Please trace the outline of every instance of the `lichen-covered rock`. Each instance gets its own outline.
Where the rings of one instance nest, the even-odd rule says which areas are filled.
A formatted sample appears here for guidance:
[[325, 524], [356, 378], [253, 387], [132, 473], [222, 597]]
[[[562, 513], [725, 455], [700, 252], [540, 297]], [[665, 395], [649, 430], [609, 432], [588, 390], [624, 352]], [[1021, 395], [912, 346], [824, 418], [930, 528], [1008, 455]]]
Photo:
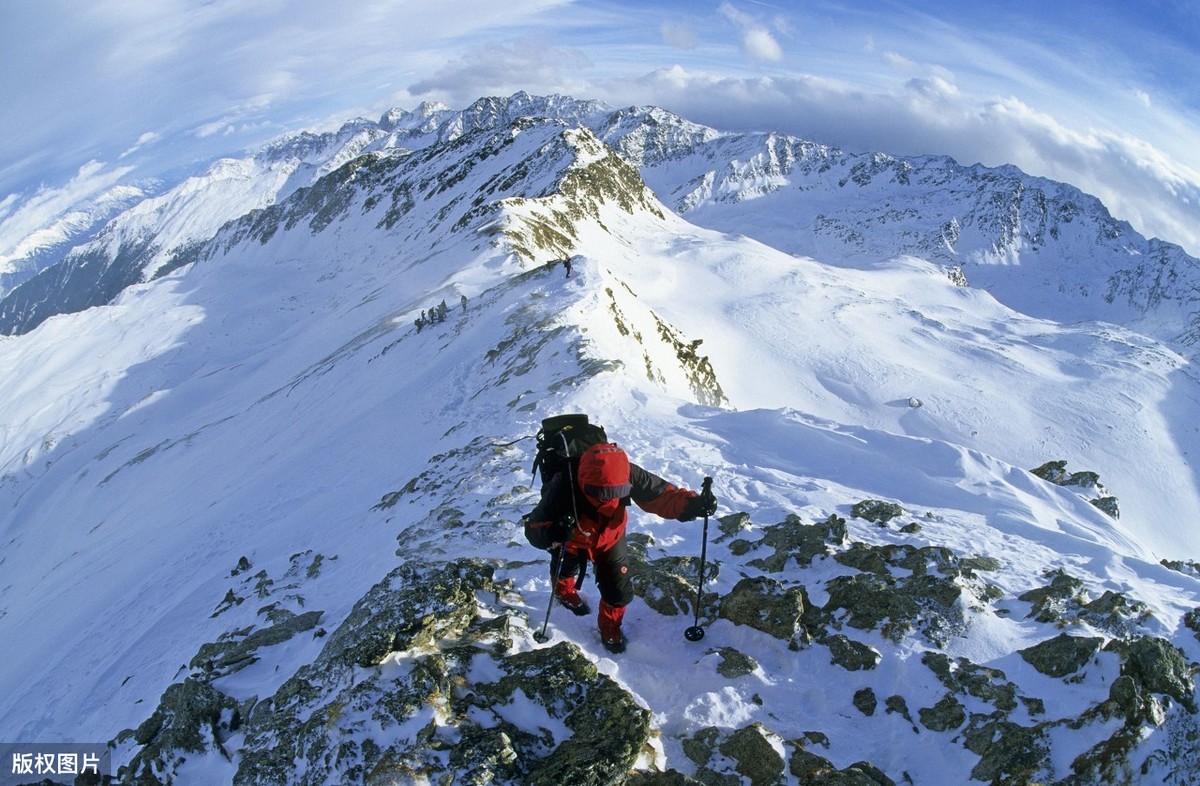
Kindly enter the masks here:
[[1190, 667], [1182, 651], [1167, 641], [1157, 637], [1145, 636], [1126, 642], [1117, 641], [1111, 642], [1108, 648], [1117, 651], [1123, 659], [1121, 674], [1133, 679], [1136, 685], [1149, 692], [1168, 696], [1181, 704], [1191, 713], [1196, 713], [1195, 684]]
[[966, 712], [964, 707], [953, 694], [948, 693], [931, 708], [922, 708], [918, 710], [918, 716], [922, 725], [933, 731], [942, 732], [949, 731], [960, 727], [966, 720]]
[[1146, 604], [1110, 590], [1095, 599], [1091, 599], [1083, 582], [1058, 569], [1048, 574], [1051, 578], [1051, 584], [1022, 593], [1017, 599], [1030, 603], [1032, 608], [1028, 616], [1040, 622], [1062, 625], [1085, 623], [1105, 631], [1116, 637], [1127, 637], [1136, 634], [1138, 627], [1152, 616]]
[[965, 658], [960, 657], [953, 659], [941, 653], [927, 652], [922, 657], [922, 663], [931, 669], [945, 687], [953, 693], [964, 693], [993, 705], [1000, 713], [1008, 713], [1016, 709], [1018, 696], [1017, 685], [1007, 680], [1004, 671], [978, 665]]
[[229, 754], [222, 746], [222, 741], [228, 739], [240, 726], [247, 708], [213, 687], [205, 678], [188, 677], [184, 681], [170, 685], [163, 694], [158, 706], [148, 719], [135, 730], [127, 730], [118, 735], [116, 743], [134, 743], [139, 749], [130, 762], [117, 773], [120, 782], [145, 786], [173, 783], [175, 770], [189, 755], [216, 751], [227, 759]]
[[[700, 562], [697, 557], [680, 557], [670, 556], [649, 560], [639, 559], [631, 554], [632, 583], [635, 594], [657, 613], [667, 616], [682, 614], [694, 615]], [[710, 559], [705, 564], [704, 585], [708, 586], [720, 576], [720, 565]], [[702, 596], [701, 616], [715, 605], [718, 597], [715, 592], [705, 591]]]
[[1061, 571], [1057, 571], [1051, 574], [1052, 578], [1050, 585], [1030, 590], [1020, 595], [1017, 599], [1030, 603], [1032, 608], [1028, 616], [1039, 622], [1055, 622], [1059, 620], [1072, 609], [1081, 606], [1086, 600], [1086, 590], [1082, 581]]
[[856, 708], [866, 716], [872, 716], [875, 712], [879, 702], [873, 689], [869, 687], [865, 687], [855, 692], [853, 699], [853, 703]]
[[1063, 633], [1056, 637], [1019, 651], [1022, 658], [1040, 672], [1052, 677], [1062, 678], [1075, 673], [1084, 666], [1103, 644], [1105, 640], [1094, 637], [1076, 637]]
[[867, 499], [859, 502], [852, 506], [851, 515], [856, 518], [860, 518], [883, 525], [893, 518], [903, 515], [903, 508], [896, 503], [873, 499]]
[[972, 715], [967, 729], [964, 733], [966, 748], [980, 756], [980, 760], [971, 770], [972, 779], [1001, 786], [1024, 786], [1044, 780], [1051, 768], [1049, 742], [1042, 729], [1025, 727], [1012, 722], [982, 715]]
[[1088, 501], [1095, 507], [1115, 519], [1120, 519], [1120, 513], [1119, 500], [1114, 496], [1106, 495]]
[[716, 749], [717, 742], [720, 736], [720, 730], [710, 726], [698, 730], [689, 737], [682, 741], [682, 747], [685, 754], [692, 762], [699, 766], [704, 766], [709, 762]]
[[842, 634], [837, 634], [827, 637], [823, 642], [830, 648], [832, 663], [851, 671], [869, 670], [876, 668], [881, 658], [880, 653], [872, 647], [852, 640]]
[[902, 696], [897, 694], [885, 698], [885, 712], [889, 714], [897, 714], [909, 721], [912, 726], [915, 733], [920, 732], [916, 726], [908, 707], [906, 699]]
[[785, 764], [767, 737], [767, 732], [761, 724], [754, 724], [734, 732], [719, 745], [720, 752], [736, 763], [736, 772], [746, 778], [752, 786], [771, 786], [781, 782], [784, 772]]
[[808, 642], [809, 636], [803, 625], [803, 619], [806, 608], [805, 594], [802, 588], [786, 586], [770, 577], [743, 578], [721, 601], [719, 616], [740, 625], [746, 625], [788, 642], [794, 647]]
[[368, 592], [330, 637], [316, 660], [300, 669], [248, 714], [234, 783], [241, 786], [287, 783], [302, 786], [336, 782], [374, 784], [412, 782], [514, 785], [577, 783], [589, 786], [619, 786], [650, 737], [649, 712], [569, 643], [514, 653], [512, 624], [505, 609], [485, 603], [504, 589], [493, 581], [493, 565], [461, 559], [450, 563], [405, 563]]
[[1070, 475], [1065, 469], [1067, 462], [1064, 460], [1056, 460], [1046, 462], [1038, 467], [1030, 470], [1032, 474], [1057, 485], [1066, 485]]
[[716, 518], [720, 535], [714, 539], [714, 543], [722, 543], [752, 529], [752, 523], [750, 515], [744, 511]]
[[1195, 634], [1198, 640], [1200, 637], [1200, 606], [1186, 613], [1183, 618], [1183, 624]]
[[552, 647], [514, 655], [495, 663], [506, 674], [497, 682], [476, 686], [475, 698], [467, 703], [475, 709], [460, 713], [459, 724], [466, 724], [473, 718], [493, 712], [502, 719], [504, 706], [531, 700], [551, 717], [561, 721], [571, 733], [565, 740], [546, 740], [544, 754], [537, 748], [518, 752], [522, 784], [554, 786], [564, 783], [576, 783], [594, 786], [620, 784], [636, 760], [650, 733], [650, 713], [636, 702], [634, 697], [596, 669], [573, 644], [561, 643]]
[[821, 610], [831, 616], [843, 611], [848, 625], [863, 630], [876, 630], [897, 643], [915, 628], [938, 646], [944, 646], [949, 637], [965, 630], [966, 621], [957, 603], [962, 593], [962, 587], [953, 580], [931, 575], [914, 575], [901, 579], [869, 573], [861, 573], [856, 575], [836, 577], [825, 585], [830, 598]]
[[1109, 495], [1100, 481], [1099, 475], [1092, 471], [1068, 472], [1065, 467], [1067, 462], [1062, 460], [1049, 461], [1029, 472], [1059, 486], [1081, 488], [1089, 493], [1085, 496], [1092, 505], [1114, 518], [1119, 518], [1119, 502], [1115, 496]]
[[1200, 578], [1200, 562], [1189, 560], [1175, 560], [1161, 559], [1160, 564], [1170, 569], [1196, 578]]
[[753, 673], [759, 666], [758, 662], [753, 658], [731, 647], [723, 647], [715, 651], [721, 656], [721, 663], [717, 665], [716, 671], [726, 678], [733, 679]]
[[280, 608], [274, 616], [277, 621], [273, 625], [246, 633], [241, 631], [222, 637], [215, 642], [202, 645], [189, 664], [190, 668], [206, 670], [212, 678], [234, 673], [255, 662], [257, 658], [255, 654], [258, 649], [282, 643], [301, 633], [314, 629], [319, 623], [323, 613], [319, 611], [313, 611], [298, 615]]
[[791, 514], [781, 523], [764, 528], [764, 537], [755, 544], [737, 540], [730, 544], [730, 551], [745, 553], [752, 549], [768, 548], [773, 550], [773, 554], [751, 560], [746, 564], [773, 573], [782, 572], [792, 559], [801, 567], [810, 566], [815, 558], [831, 553], [831, 546], [842, 546], [847, 540], [846, 520], [832, 514], [826, 521], [805, 526], [797, 515]]
[[819, 755], [809, 751], [798, 744], [788, 763], [788, 771], [795, 777], [799, 786], [895, 786], [895, 782], [877, 768], [867, 762], [858, 762], [840, 770], [830, 761]]
[[707, 786], [703, 783], [673, 769], [660, 772], [638, 771], [630, 774], [623, 786]]

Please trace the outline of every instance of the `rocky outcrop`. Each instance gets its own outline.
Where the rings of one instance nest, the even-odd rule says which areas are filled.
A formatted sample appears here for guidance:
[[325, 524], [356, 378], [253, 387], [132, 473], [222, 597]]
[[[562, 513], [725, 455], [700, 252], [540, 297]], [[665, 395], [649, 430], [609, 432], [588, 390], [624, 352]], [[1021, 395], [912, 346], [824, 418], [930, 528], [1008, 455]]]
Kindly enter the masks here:
[[[566, 641], [534, 648], [520, 598], [497, 574], [505, 565], [466, 559], [445, 562], [407, 561], [367, 592], [332, 633], [324, 634], [322, 612], [292, 613], [273, 604], [263, 629], [233, 631], [199, 650], [189, 675], [168, 689], [148, 719], [113, 742], [132, 753], [120, 773], [121, 783], [167, 784], [193, 755], [224, 758], [238, 786], [283, 783], [619, 784], [675, 786], [796, 783], [874, 786], [907, 782], [907, 772], [886, 772], [871, 761], [850, 762], [819, 726], [799, 737], [774, 725], [771, 707], [754, 723], [692, 730], [673, 741], [687, 760], [662, 762], [652, 708], [599, 669], [584, 649]], [[917, 744], [955, 745], [973, 757], [971, 780], [1005, 786], [1045, 781], [1063, 786], [1131, 782], [1133, 768], [1155, 771], [1198, 759], [1193, 742], [1199, 732], [1194, 665], [1170, 641], [1138, 632], [1146, 620], [1137, 602], [1109, 592], [1093, 600], [1084, 581], [1056, 570], [1046, 583], [1010, 600], [980, 576], [1001, 567], [997, 559], [908, 543], [871, 544], [851, 539], [845, 520], [835, 515], [811, 525], [794, 516], [760, 529], [746, 513], [717, 518], [701, 608], [703, 620], [726, 622], [778, 641], [797, 659], [820, 659], [854, 680], [904, 668], [915, 646], [926, 673], [883, 691], [864, 685], [848, 695], [846, 710], [868, 725], [902, 723]], [[1020, 660], [1046, 679], [1071, 683], [1077, 696], [1092, 695], [1081, 711], [1066, 712], [1042, 683], [1019, 684], [1005, 670], [942, 651], [980, 618], [1018, 603], [1029, 604], [1028, 624], [1046, 626], [1046, 639], [1019, 652]], [[653, 538], [636, 532], [630, 539], [636, 591], [652, 611], [665, 616], [695, 613], [697, 559], [657, 556]], [[271, 696], [240, 701], [222, 692], [221, 678], [249, 665], [265, 649], [300, 635], [320, 637], [320, 654], [283, 682]], [[724, 643], [698, 653], [721, 678], [745, 685], [770, 676], [752, 655]], [[237, 567], [242, 595], [269, 590], [270, 579]], [[720, 579], [721, 562], [741, 558], [741, 577], [727, 584]], [[1083, 739], [1065, 773], [1059, 742]], [[1109, 639], [1061, 630], [1076, 625], [1107, 632]]]

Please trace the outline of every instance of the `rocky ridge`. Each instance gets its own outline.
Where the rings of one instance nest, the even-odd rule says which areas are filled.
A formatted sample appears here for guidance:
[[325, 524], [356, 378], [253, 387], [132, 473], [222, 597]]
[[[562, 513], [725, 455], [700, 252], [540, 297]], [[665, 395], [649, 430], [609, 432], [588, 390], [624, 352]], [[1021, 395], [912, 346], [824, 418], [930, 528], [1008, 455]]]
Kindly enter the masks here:
[[[641, 699], [602, 673], [569, 639], [538, 648], [530, 643], [537, 614], [507, 576], [519, 565], [508, 560], [420, 559], [408, 532], [399, 549], [401, 564], [367, 593], [340, 625], [313, 630], [321, 612], [283, 616], [233, 640], [202, 646], [187, 677], [169, 687], [147, 722], [118, 736], [113, 745], [133, 755], [118, 780], [124, 783], [168, 783], [191, 756], [230, 758], [236, 784], [359, 782], [495, 783], [686, 784], [898, 784], [912, 781], [905, 772], [887, 772], [866, 760], [838, 768], [823, 753], [837, 733], [815, 716], [797, 737], [793, 707], [766, 705], [766, 713], [788, 719], [778, 730], [761, 721], [739, 728], [704, 727], [680, 739], [666, 740]], [[743, 575], [726, 592], [704, 592], [700, 619], [754, 630], [802, 668], [831, 663], [843, 675], [829, 702], [838, 714], [857, 715], [860, 723], [907, 727], [911, 745], [961, 748], [974, 781], [995, 784], [1139, 783], [1147, 773], [1167, 773], [1167, 782], [1186, 784], [1200, 762], [1193, 742], [1199, 732], [1194, 664], [1171, 642], [1148, 631], [1144, 608], [1135, 598], [1091, 597], [1083, 582], [1059, 572], [1044, 584], [1013, 597], [987, 580], [1000, 562], [921, 542], [919, 519], [905, 510], [872, 526], [893, 532], [895, 541], [871, 543], [850, 537], [846, 520], [834, 512], [823, 522], [806, 523], [797, 516], [760, 526], [746, 512], [718, 518], [711, 588], [726, 571]], [[661, 629], [693, 614], [695, 561], [665, 555], [648, 535], [635, 538], [635, 584], [639, 598], [662, 617]], [[320, 654], [267, 696], [241, 702], [220, 692], [221, 678], [246, 659], [302, 635], [321, 639]], [[1039, 678], [1012, 675], [952, 653], [971, 631], [1012, 614], [1044, 629], [1043, 642], [1018, 653]], [[771, 678], [754, 658], [734, 646], [699, 644], [700, 665], [748, 691]], [[424, 528], [428, 534], [468, 531], [485, 525], [448, 515]], [[1055, 702], [1051, 685], [1074, 685], [1085, 700], [1073, 711]], [[905, 678], [864, 685], [858, 676], [907, 664]], [[695, 767], [686, 772], [664, 765], [663, 746], [676, 746]], [[1055, 768], [1059, 748], [1074, 749], [1067, 771]], [[851, 505], [865, 513], [877, 499]]]

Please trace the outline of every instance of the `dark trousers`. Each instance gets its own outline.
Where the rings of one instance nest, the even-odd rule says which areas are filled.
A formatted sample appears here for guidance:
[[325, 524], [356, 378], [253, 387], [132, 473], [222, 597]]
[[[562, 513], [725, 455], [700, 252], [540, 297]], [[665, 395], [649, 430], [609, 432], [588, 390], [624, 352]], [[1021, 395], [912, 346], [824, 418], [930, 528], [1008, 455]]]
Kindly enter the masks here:
[[[628, 549], [623, 535], [610, 549], [594, 552], [592, 561], [601, 598], [612, 607], [623, 607], [631, 601], [634, 595], [628, 563]], [[563, 578], [577, 576], [585, 567], [588, 559], [586, 554], [565, 550], [561, 575]], [[552, 553], [551, 568], [551, 576], [555, 576], [559, 556], [557, 551]]]

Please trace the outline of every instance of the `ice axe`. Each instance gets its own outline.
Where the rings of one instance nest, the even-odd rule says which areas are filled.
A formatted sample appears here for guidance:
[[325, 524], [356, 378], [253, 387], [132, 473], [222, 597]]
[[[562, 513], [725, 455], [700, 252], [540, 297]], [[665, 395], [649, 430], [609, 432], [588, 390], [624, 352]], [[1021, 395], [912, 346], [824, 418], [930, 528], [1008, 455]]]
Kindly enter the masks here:
[[[685, 637], [688, 641], [695, 642], [702, 640], [705, 635], [705, 631], [699, 624], [706, 555], [707, 535], [709, 516], [706, 512], [704, 519], [702, 538], [702, 547], [701, 551], [695, 608], [695, 624], [685, 630]], [[701, 497], [712, 497], [711, 486], [714, 478], [707, 476], [703, 479]]]

